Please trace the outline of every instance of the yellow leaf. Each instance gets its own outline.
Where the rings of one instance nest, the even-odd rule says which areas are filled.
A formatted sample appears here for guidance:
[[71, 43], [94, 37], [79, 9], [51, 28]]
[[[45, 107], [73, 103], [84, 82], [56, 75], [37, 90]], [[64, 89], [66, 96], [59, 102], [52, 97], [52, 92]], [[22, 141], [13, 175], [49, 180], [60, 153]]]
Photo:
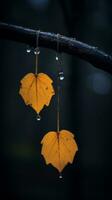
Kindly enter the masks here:
[[78, 150], [77, 144], [76, 143], [74, 139], [74, 135], [70, 132], [66, 130], [62, 130], [58, 133], [53, 131], [52, 132], [48, 132], [43, 138], [41, 142], [42, 146], [41, 154], [43, 155], [46, 162], [46, 164], [51, 164], [56, 168], [57, 168], [60, 173], [68, 163], [72, 163], [75, 155]]
[[52, 80], [49, 76], [43, 73], [36, 74], [38, 75], [32, 73], [28, 73], [21, 81], [21, 85], [19, 93], [22, 97], [26, 105], [29, 105], [38, 113], [43, 109], [44, 105], [49, 106], [49, 104], [53, 95], [55, 94], [52, 84], [53, 81]]

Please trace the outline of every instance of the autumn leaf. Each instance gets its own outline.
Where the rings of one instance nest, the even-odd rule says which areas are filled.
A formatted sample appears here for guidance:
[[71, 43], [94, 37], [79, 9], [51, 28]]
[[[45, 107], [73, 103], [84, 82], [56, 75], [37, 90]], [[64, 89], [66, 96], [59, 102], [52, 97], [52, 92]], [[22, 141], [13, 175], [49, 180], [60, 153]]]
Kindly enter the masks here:
[[43, 109], [44, 105], [49, 106], [52, 97], [55, 93], [52, 84], [53, 82], [51, 78], [47, 75], [43, 73], [36, 74], [30, 73], [28, 73], [28, 74], [24, 76], [20, 83], [21, 83], [21, 87], [20, 88], [19, 93], [22, 97], [26, 105], [29, 105], [38, 113]]
[[42, 146], [41, 154], [43, 155], [46, 162], [46, 164], [51, 164], [56, 168], [57, 168], [60, 173], [68, 163], [72, 163], [75, 155], [78, 150], [77, 144], [76, 143], [74, 139], [74, 135], [70, 132], [66, 130], [62, 130], [58, 133], [53, 131], [52, 132], [48, 132], [43, 138], [41, 142]]

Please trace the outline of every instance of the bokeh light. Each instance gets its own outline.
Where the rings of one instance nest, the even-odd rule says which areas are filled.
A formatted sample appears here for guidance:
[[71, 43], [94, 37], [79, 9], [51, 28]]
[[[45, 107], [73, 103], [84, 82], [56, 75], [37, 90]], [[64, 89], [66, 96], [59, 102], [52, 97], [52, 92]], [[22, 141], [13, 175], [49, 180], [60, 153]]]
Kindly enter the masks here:
[[33, 9], [40, 10], [45, 10], [47, 8], [49, 1], [50, 0], [27, 0], [29, 4], [30, 4]]
[[94, 73], [88, 77], [87, 83], [88, 87], [96, 93], [102, 95], [108, 94], [110, 91], [112, 86], [112, 82], [109, 76], [110, 75], [106, 75], [108, 74], [101, 72], [102, 73], [97, 72], [99, 73]]

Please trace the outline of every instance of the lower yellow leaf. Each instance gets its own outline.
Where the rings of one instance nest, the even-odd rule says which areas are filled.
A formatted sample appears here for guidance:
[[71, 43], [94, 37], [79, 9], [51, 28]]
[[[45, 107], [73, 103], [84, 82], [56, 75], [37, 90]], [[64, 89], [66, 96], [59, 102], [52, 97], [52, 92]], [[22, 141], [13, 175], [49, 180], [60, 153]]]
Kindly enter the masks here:
[[76, 143], [74, 139], [74, 135], [70, 132], [66, 130], [62, 130], [58, 133], [53, 131], [52, 132], [48, 132], [43, 138], [41, 142], [42, 146], [41, 154], [44, 156], [46, 163], [47, 164], [51, 164], [56, 168], [57, 168], [60, 173], [68, 163], [72, 163], [75, 155], [78, 150], [77, 144]]

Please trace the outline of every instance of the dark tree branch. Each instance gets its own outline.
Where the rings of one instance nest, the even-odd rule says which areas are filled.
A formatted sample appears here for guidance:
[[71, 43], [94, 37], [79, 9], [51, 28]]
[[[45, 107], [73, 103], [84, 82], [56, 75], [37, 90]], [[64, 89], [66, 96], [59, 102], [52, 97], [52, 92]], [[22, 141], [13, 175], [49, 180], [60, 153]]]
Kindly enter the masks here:
[[[109, 55], [102, 51], [101, 51], [96, 47], [91, 46], [82, 42], [78, 41], [77, 40], [73, 38], [69, 38], [62, 35], [60, 35], [59, 49], [61, 53], [62, 52], [69, 54], [74, 55], [90, 63], [96, 67], [100, 69], [104, 70], [112, 74], [112, 56]], [[0, 23], [0, 38], [19, 42], [28, 44], [29, 45], [35, 47], [36, 43], [36, 30], [34, 30], [13, 25], [2, 23]], [[39, 39], [39, 46], [51, 49], [56, 50], [57, 44], [57, 35], [53, 33], [45, 32], [40, 32]]]

